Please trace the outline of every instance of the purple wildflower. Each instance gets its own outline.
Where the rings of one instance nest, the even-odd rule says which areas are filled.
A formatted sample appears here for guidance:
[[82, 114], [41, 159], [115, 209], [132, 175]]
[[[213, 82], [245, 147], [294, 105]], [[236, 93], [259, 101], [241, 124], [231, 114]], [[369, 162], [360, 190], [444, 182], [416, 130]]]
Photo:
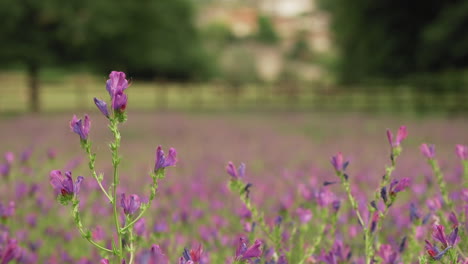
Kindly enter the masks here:
[[246, 165], [243, 163], [241, 163], [237, 169], [235, 168], [234, 164], [230, 161], [226, 167], [226, 172], [230, 175], [235, 179], [243, 178], [245, 175]]
[[137, 236], [143, 236], [145, 232], [146, 226], [146, 222], [144, 218], [140, 218], [135, 224], [134, 227], [135, 232]]
[[158, 245], [153, 244], [150, 251], [149, 252], [148, 256], [148, 260], [147, 262], [143, 262], [141, 263], [154, 264], [167, 264], [169, 263], [168, 259], [163, 253], [161, 249]]
[[95, 97], [94, 100], [94, 101], [96, 105], [100, 111], [105, 117], [109, 118], [109, 113], [106, 102], [102, 101]]
[[262, 244], [261, 240], [256, 240], [252, 246], [248, 247], [247, 245], [247, 241], [245, 238], [241, 237], [240, 239], [239, 237], [239, 241], [235, 254], [235, 259], [238, 260], [248, 260], [252, 258], [256, 258], [261, 256], [262, 252], [261, 248]]
[[390, 197], [391, 196], [397, 195], [395, 194], [404, 190], [410, 185], [411, 181], [409, 178], [404, 178], [400, 180], [394, 179], [390, 185], [389, 190]]
[[194, 263], [200, 263], [201, 259], [202, 259], [203, 249], [200, 243], [196, 248], [192, 248], [189, 252], [187, 249], [184, 249], [183, 255], [183, 259], [187, 262], [181, 262], [185, 264]]
[[72, 173], [69, 171], [65, 172], [65, 178], [62, 174], [60, 170], [54, 170], [50, 172], [50, 182], [54, 189], [55, 190], [63, 196], [66, 197], [71, 197], [79, 193], [81, 183], [84, 178], [82, 176], [78, 176], [76, 181], [74, 184], [72, 177]]
[[76, 115], [74, 115], [70, 123], [70, 127], [72, 131], [80, 136], [81, 140], [87, 140], [90, 129], [91, 123], [88, 115], [85, 115], [84, 120], [80, 119], [77, 118]]
[[456, 151], [457, 157], [461, 159], [462, 160], [468, 160], [468, 146], [461, 145], [457, 144], [459, 145], [456, 145]]
[[2, 264], [6, 264], [15, 259], [19, 258], [20, 256], [20, 249], [16, 240], [12, 239], [9, 239], [6, 244], [5, 246], [0, 253], [0, 263]]
[[6, 152], [4, 156], [6, 162], [11, 165], [14, 161], [14, 153], [10, 152]]
[[426, 251], [434, 260], [438, 260], [442, 258], [442, 256], [451, 248], [446, 248], [442, 251], [436, 246], [431, 244], [428, 240], [425, 240], [426, 245], [425, 246]]
[[0, 205], [0, 218], [5, 219], [10, 217], [14, 215], [16, 206], [14, 201], [10, 201], [8, 205], [9, 206], [4, 206], [1, 202]]
[[109, 93], [111, 97], [112, 103], [112, 107], [115, 112], [124, 112], [126, 108], [127, 102], [127, 95], [123, 93], [128, 86], [128, 82], [126, 79], [125, 73], [122, 72], [112, 71], [109, 76], [109, 78], [106, 83], [106, 88]]
[[164, 152], [161, 147], [159, 145], [156, 151], [156, 156], [154, 172], [156, 172], [159, 170], [169, 166], [175, 166], [178, 160], [177, 159], [177, 153], [175, 149], [170, 147], [169, 152], [167, 158], [165, 156]]
[[333, 156], [331, 159], [331, 163], [335, 169], [337, 171], [341, 171], [346, 169], [348, 162], [344, 162], [344, 160], [343, 156], [341, 152], [338, 152], [337, 155]]
[[4, 177], [8, 177], [10, 173], [11, 168], [9, 164], [7, 163], [3, 164], [0, 164], [0, 175]]
[[396, 137], [394, 141], [393, 136], [393, 135], [391, 131], [388, 128], [387, 131], [387, 137], [390, 144], [392, 148], [399, 147], [402, 141], [407, 137], [408, 133], [406, 127], [407, 126], [401, 126], [398, 131]]
[[393, 264], [397, 263], [397, 252], [393, 251], [391, 245], [386, 244], [382, 244], [377, 254], [381, 257], [383, 261], [382, 264]]
[[420, 146], [420, 150], [421, 152], [426, 158], [431, 159], [435, 158], [435, 146], [433, 144], [429, 145], [425, 143]]
[[121, 206], [123, 209], [125, 214], [128, 215], [132, 215], [140, 208], [141, 204], [141, 202], [139, 196], [135, 194], [131, 195], [127, 198], [125, 194], [123, 194], [125, 193], [121, 194]]
[[306, 209], [298, 208], [296, 211], [296, 213], [298, 216], [301, 223], [304, 224], [308, 222], [312, 219], [312, 212], [310, 210]]
[[110, 263], [108, 259], [101, 259], [100, 264], [109, 264]]

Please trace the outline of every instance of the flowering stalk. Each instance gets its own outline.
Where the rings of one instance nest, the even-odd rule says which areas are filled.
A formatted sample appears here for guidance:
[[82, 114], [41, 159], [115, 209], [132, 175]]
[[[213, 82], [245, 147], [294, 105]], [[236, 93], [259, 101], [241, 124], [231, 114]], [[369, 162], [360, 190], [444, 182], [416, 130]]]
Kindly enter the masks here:
[[123, 257], [123, 253], [122, 234], [119, 222], [119, 214], [117, 210], [117, 187], [119, 183], [118, 166], [120, 162], [120, 158], [118, 152], [120, 145], [120, 141], [121, 137], [118, 129], [118, 125], [119, 121], [115, 118], [111, 118], [109, 128], [114, 136], [114, 142], [110, 143], [110, 147], [112, 154], [113, 176], [112, 190], [113, 212], [115, 226], [118, 239], [118, 248], [114, 249], [115, 250], [115, 254], [121, 258]]
[[[267, 237], [274, 245], [276, 253], [280, 253], [279, 252], [281, 245], [281, 232], [275, 232], [274, 231], [275, 235], [273, 235], [269, 228], [264, 219], [263, 213], [260, 213], [255, 206], [253, 206], [250, 199], [245, 194], [245, 184], [241, 180], [237, 180], [231, 179], [230, 186], [230, 190], [236, 191], [240, 194], [240, 198], [243, 203], [250, 212], [251, 212], [253, 220], [255, 221]], [[280, 227], [275, 227], [278, 228]]]
[[348, 197], [350, 203], [352, 208], [355, 213], [358, 220], [359, 224], [363, 229], [364, 233], [365, 251], [366, 259], [366, 264], [371, 264], [373, 257], [374, 252], [372, 243], [370, 240], [370, 231], [368, 227], [364, 223], [362, 216], [361, 216], [357, 202], [351, 192], [350, 183], [348, 179], [348, 175], [344, 172], [348, 166], [349, 162], [344, 162], [342, 153], [340, 151], [337, 155], [332, 157], [331, 162], [335, 169], [335, 174], [339, 177]]
[[429, 165], [430, 165], [435, 177], [439, 187], [444, 203], [449, 206], [449, 207], [453, 212], [453, 203], [450, 201], [446, 184], [443, 173], [441, 172], [440, 167], [436, 159], [435, 158], [435, 149], [434, 145], [432, 145], [422, 144], [420, 148], [421, 149], [421, 153], [427, 158]]
[[456, 154], [461, 161], [462, 163], [463, 169], [464, 187], [467, 188], [468, 188], [468, 146], [460, 145], [456, 145]]
[[319, 226], [319, 234], [316, 238], [313, 245], [307, 250], [303, 257], [300, 261], [299, 264], [301, 264], [305, 263], [310, 256], [314, 254], [318, 247], [321, 243], [324, 237], [325, 237], [327, 222], [326, 222], [329, 216], [329, 212], [327, 209], [327, 214], [326, 212], [325, 217], [322, 216], [320, 228]]

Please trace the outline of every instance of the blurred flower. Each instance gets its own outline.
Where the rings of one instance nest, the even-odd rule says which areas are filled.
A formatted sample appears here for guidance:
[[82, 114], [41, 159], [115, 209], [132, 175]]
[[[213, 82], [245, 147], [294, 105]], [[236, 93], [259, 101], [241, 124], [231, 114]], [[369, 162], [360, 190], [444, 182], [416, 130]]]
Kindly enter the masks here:
[[54, 160], [56, 158], [57, 154], [56, 150], [52, 148], [48, 148], [47, 152], [47, 156], [50, 160]]
[[109, 264], [110, 263], [108, 259], [101, 259], [100, 264]]
[[136, 235], [141, 236], [143, 236], [145, 232], [146, 226], [146, 220], [145, 222], [144, 218], [141, 218], [135, 223], [134, 228]]
[[408, 133], [406, 127], [407, 126], [401, 126], [398, 131], [395, 140], [393, 140], [393, 136], [392, 132], [388, 129], [387, 130], [387, 137], [390, 144], [392, 148], [394, 148], [400, 146], [401, 142], [407, 137]]
[[153, 264], [167, 264], [169, 263], [168, 259], [163, 253], [161, 249], [158, 245], [153, 244], [149, 252], [145, 252], [142, 257], [142, 261], [143, 260], [141, 263]]
[[435, 158], [435, 146], [433, 144], [429, 145], [425, 143], [420, 146], [421, 153], [422, 153], [426, 158], [431, 159]]
[[109, 114], [106, 102], [103, 101], [98, 99], [95, 96], [94, 101], [96, 105], [100, 111], [105, 117], [109, 118]]
[[90, 129], [91, 123], [88, 115], [85, 115], [84, 120], [80, 119], [77, 118], [76, 115], [73, 115], [73, 117], [70, 123], [70, 128], [71, 126], [72, 131], [80, 136], [81, 140], [87, 140]]
[[81, 183], [84, 178], [82, 176], [78, 176], [76, 181], [77, 182], [73, 183], [72, 174], [70, 171], [65, 172], [65, 178], [62, 174], [60, 170], [54, 170], [50, 172], [50, 182], [55, 191], [59, 193], [64, 197], [66, 198], [70, 198], [79, 193]]
[[13, 260], [18, 258], [20, 255], [20, 249], [16, 240], [14, 239], [8, 239], [5, 245], [2, 245], [2, 247], [0, 253], [0, 263], [2, 264], [6, 264]]
[[425, 240], [426, 245], [425, 246], [426, 251], [434, 260], [438, 260], [442, 258], [442, 256], [450, 249], [448, 248], [447, 248], [442, 251], [436, 246], [431, 244], [428, 240]]
[[262, 244], [261, 240], [256, 240], [252, 246], [248, 247], [247, 245], [247, 241], [245, 238], [241, 237], [239, 239], [237, 248], [235, 254], [235, 260], [248, 260], [252, 258], [256, 258], [261, 256], [262, 252], [261, 248]]
[[7, 163], [3, 164], [0, 164], [0, 175], [4, 177], [8, 177], [10, 173], [11, 168], [9, 164]]
[[400, 180], [394, 179], [390, 185], [389, 190], [390, 197], [396, 195], [396, 193], [400, 192], [407, 188], [410, 184], [411, 182], [409, 178], [404, 178]]
[[123, 209], [125, 214], [128, 215], [132, 215], [140, 208], [141, 204], [141, 202], [139, 196], [135, 194], [129, 196], [128, 198], [123, 192], [121, 195], [121, 206]]
[[93, 240], [97, 241], [101, 241], [105, 239], [105, 235], [104, 231], [101, 226], [98, 225], [93, 229], [91, 233], [92, 237]]
[[347, 167], [349, 163], [349, 161], [344, 162], [344, 160], [343, 156], [341, 152], [338, 152], [337, 155], [333, 156], [331, 160], [331, 164], [332, 164], [336, 171], [342, 171], [346, 170]]
[[[192, 248], [189, 252], [187, 249], [184, 249], [183, 256], [184, 260], [186, 261], [185, 264], [192, 263], [198, 263], [200, 262], [202, 258], [203, 250], [201, 244], [199, 244], [196, 248]], [[191, 261], [193, 262], [188, 262]]]
[[459, 158], [463, 160], [468, 160], [468, 146], [461, 145], [457, 144], [459, 145], [456, 145], [456, 153]]
[[296, 213], [298, 216], [301, 223], [304, 224], [308, 222], [312, 219], [312, 213], [311, 211], [307, 209], [297, 208]]
[[372, 219], [371, 217], [371, 221], [370, 232], [372, 233], [374, 232], [377, 226], [377, 223], [379, 219], [379, 212], [377, 211], [376, 210], [373, 214]]
[[160, 169], [170, 166], [175, 166], [178, 160], [177, 159], [177, 153], [175, 149], [170, 147], [169, 151], [168, 156], [166, 159], [164, 152], [161, 147], [162, 146], [158, 146], [156, 153], [156, 157], [155, 164], [154, 172], [156, 172]]
[[0, 218], [5, 219], [10, 217], [14, 215], [16, 206], [14, 201], [10, 201], [8, 205], [6, 206], [4, 206], [1, 202], [0, 205]]
[[377, 253], [382, 259], [383, 260], [382, 264], [396, 264], [398, 255], [397, 252], [393, 251], [391, 245], [386, 244], [382, 244], [380, 247], [379, 251]]
[[6, 152], [4, 156], [6, 162], [11, 165], [14, 161], [14, 153], [12, 152]]
[[246, 166], [244, 163], [241, 163], [237, 169], [237, 170], [232, 162], [228, 162], [228, 165], [226, 166], [226, 170], [229, 175], [230, 175], [235, 179], [243, 178], [245, 176], [245, 172]]

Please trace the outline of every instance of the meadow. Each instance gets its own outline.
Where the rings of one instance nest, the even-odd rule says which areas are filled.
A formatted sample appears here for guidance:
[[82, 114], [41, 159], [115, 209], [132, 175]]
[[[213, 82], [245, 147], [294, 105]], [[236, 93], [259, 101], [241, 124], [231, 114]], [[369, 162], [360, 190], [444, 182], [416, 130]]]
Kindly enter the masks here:
[[[468, 202], [467, 155], [456, 151], [456, 144], [468, 145], [468, 124], [464, 118], [388, 116], [376, 116], [352, 113], [258, 112], [240, 113], [197, 113], [168, 111], [160, 112], [132, 110], [132, 100], [129, 96], [128, 106], [110, 114], [110, 121], [97, 110], [0, 117], [1, 144], [0, 151], [5, 157], [0, 163], [1, 188], [0, 197], [0, 263], [124, 263], [158, 264], [173, 263], [266, 263], [270, 264], [337, 263], [467, 263], [468, 243], [466, 239]], [[103, 176], [104, 190], [112, 186], [115, 161], [108, 148], [116, 138], [107, 126], [124, 111], [128, 121], [120, 123], [119, 170], [120, 183], [115, 191], [119, 199], [116, 206], [121, 229], [135, 218], [128, 204], [121, 206], [120, 194], [137, 194], [140, 201], [133, 209], [138, 212], [150, 200], [152, 191], [156, 191], [154, 199], [142, 218], [131, 226], [129, 231], [117, 234], [112, 199], [103, 194], [88, 165], [88, 156], [80, 146], [92, 141], [91, 152], [96, 154], [95, 171]], [[52, 170], [71, 171], [74, 179], [84, 176], [80, 190], [56, 189], [51, 177]], [[86, 112], [90, 115], [91, 127], [84, 140], [70, 130], [70, 121], [75, 113], [81, 119]], [[177, 164], [168, 163], [159, 170], [156, 149], [161, 144], [166, 160], [171, 157], [168, 151], [171, 146], [177, 151]], [[420, 149], [423, 143], [435, 144], [435, 154], [429, 149]], [[387, 139], [387, 129], [393, 132], [393, 145]], [[397, 132], [402, 125], [406, 126], [407, 136]], [[91, 240], [106, 250], [100, 250], [86, 240]], [[107, 95], [102, 84], [101, 100]], [[78, 223], [75, 209], [81, 213]], [[78, 229], [79, 225], [85, 230], [81, 235]]]

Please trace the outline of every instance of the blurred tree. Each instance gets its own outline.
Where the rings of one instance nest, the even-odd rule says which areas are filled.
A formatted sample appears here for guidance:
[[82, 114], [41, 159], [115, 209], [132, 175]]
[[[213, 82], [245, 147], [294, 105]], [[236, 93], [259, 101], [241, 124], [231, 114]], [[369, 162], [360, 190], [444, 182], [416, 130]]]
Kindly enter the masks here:
[[194, 9], [190, 0], [141, 0], [137, 1], [129, 0], [101, 0], [95, 2], [91, 10], [89, 23], [90, 27], [89, 52], [89, 59], [97, 64], [99, 69], [109, 70], [113, 68], [126, 69], [134, 76], [154, 78], [152, 77], [171, 79], [202, 79], [210, 76], [212, 68], [210, 55], [203, 50], [202, 41], [194, 23]]
[[0, 61], [2, 61], [2, 66], [21, 63], [26, 67], [28, 75], [30, 110], [36, 112], [40, 110], [39, 97], [39, 72], [42, 67], [60, 62], [71, 61], [75, 61], [78, 57], [74, 56], [72, 51], [84, 43], [84, 26], [83, 13], [85, 2], [74, 0], [76, 1], [44, 0], [39, 1], [33, 0], [0, 0], [0, 16], [2, 19], [2, 26], [0, 26]]
[[433, 72], [468, 66], [468, 37], [464, 32], [468, 25], [468, 2], [461, 0], [429, 0], [424, 2], [400, 0], [383, 0], [379, 1], [369, 0], [321, 0], [323, 7], [332, 13], [332, 27], [335, 33], [336, 43], [340, 55], [339, 72], [341, 79], [346, 83], [358, 82], [370, 77], [385, 78], [400, 78], [416, 73]]
[[159, 77], [186, 79], [201, 79], [209, 77], [212, 70], [211, 59], [202, 47], [201, 42], [194, 24], [194, 11], [190, 0], [101, 0], [97, 1], [87, 0], [0, 0], [0, 16], [3, 22], [0, 28], [0, 60], [3, 66], [21, 63], [26, 67], [29, 79], [30, 109], [39, 112], [39, 75], [41, 67], [75, 65], [82, 62], [101, 71], [114, 69], [127, 70], [132, 76]]
[[256, 35], [257, 40], [263, 43], [268, 44], [275, 44], [279, 41], [279, 37], [273, 25], [271, 19], [267, 16], [263, 15], [259, 15], [261, 16], [258, 16], [258, 31]]

